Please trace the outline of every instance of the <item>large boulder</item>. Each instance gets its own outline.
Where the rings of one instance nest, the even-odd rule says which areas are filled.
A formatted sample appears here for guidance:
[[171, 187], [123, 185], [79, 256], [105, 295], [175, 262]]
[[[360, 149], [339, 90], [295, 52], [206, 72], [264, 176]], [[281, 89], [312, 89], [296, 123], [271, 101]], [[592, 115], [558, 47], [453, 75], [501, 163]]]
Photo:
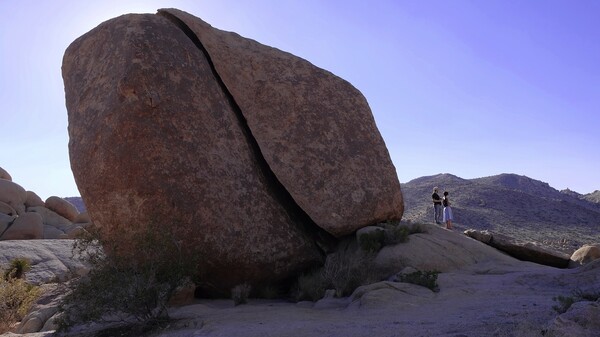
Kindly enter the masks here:
[[401, 217], [403, 209], [400, 187], [391, 161], [364, 97], [347, 82], [297, 57], [230, 33], [217, 30], [197, 18], [178, 10], [165, 10], [156, 15], [125, 15], [103, 23], [71, 44], [64, 55], [63, 72], [69, 117], [70, 155], [75, 178], [92, 220], [105, 236], [124, 241], [156, 224], [186, 248], [202, 255], [198, 268], [212, 287], [222, 290], [244, 282], [256, 283], [282, 280], [323, 260], [322, 247], [336, 236], [341, 236], [372, 223]]
[[392, 218], [399, 218], [403, 211], [403, 201], [396, 172], [364, 96], [348, 82], [295, 56], [228, 32], [222, 31], [187, 13], [174, 9], [165, 9], [158, 12], [176, 23], [190, 29], [206, 51], [220, 78], [240, 109], [269, 167], [300, 206], [319, 226], [336, 236], [349, 234], [366, 225]]

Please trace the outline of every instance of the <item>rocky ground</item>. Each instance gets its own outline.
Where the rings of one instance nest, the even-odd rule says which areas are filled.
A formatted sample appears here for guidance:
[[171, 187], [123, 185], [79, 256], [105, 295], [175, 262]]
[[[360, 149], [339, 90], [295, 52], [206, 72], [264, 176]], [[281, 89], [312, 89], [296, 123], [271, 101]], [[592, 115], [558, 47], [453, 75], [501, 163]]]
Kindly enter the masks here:
[[[411, 234], [409, 242], [383, 248], [375, 262], [382, 265], [398, 264], [409, 265], [422, 270], [441, 270], [438, 278], [439, 292], [411, 284], [394, 282], [380, 282], [357, 289], [352, 296], [343, 298], [326, 298], [319, 301], [294, 303], [284, 300], [270, 300], [250, 299], [248, 304], [235, 306], [232, 300], [197, 300], [191, 305], [171, 309], [170, 314], [174, 320], [165, 330], [153, 332], [152, 337], [215, 336], [462, 336], [597, 336], [600, 332], [600, 302], [578, 302], [561, 316], [552, 308], [559, 303], [552, 299], [559, 295], [570, 296], [578, 289], [588, 292], [600, 292], [600, 260], [575, 269], [560, 269], [516, 260], [480, 242], [467, 237], [459, 232], [448, 231], [434, 226], [427, 226], [427, 233]], [[73, 332], [72, 336], [92, 336], [94, 331], [89, 327], [81, 327]], [[29, 337], [51, 336], [51, 332], [23, 335]]]

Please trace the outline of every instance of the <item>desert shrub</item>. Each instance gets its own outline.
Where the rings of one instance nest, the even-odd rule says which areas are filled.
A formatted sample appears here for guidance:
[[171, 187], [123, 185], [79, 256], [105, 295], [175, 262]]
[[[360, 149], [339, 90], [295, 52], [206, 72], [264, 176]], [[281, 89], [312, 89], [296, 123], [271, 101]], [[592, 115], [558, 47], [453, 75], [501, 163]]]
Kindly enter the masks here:
[[359, 236], [359, 244], [363, 251], [370, 253], [375, 253], [385, 246], [407, 242], [409, 239], [409, 235], [413, 234], [426, 232], [423, 226], [418, 224], [402, 223], [383, 223], [379, 225], [384, 230], [374, 230]]
[[336, 292], [336, 296], [340, 297], [350, 295], [357, 287], [375, 282], [380, 281], [382, 277], [380, 272], [373, 263], [375, 255], [371, 253], [366, 253], [359, 250], [341, 250], [333, 254], [330, 254], [327, 258], [323, 270], [323, 276], [329, 288], [333, 288]]
[[72, 283], [70, 291], [64, 298], [59, 309], [62, 314], [58, 322], [59, 332], [67, 331], [75, 325], [96, 322], [116, 322], [144, 327], [160, 324], [168, 320], [166, 306], [169, 299], [176, 289], [192, 276], [190, 271], [195, 270], [195, 261], [182, 251], [179, 243], [163, 228], [150, 228], [134, 236], [127, 236], [127, 240], [102, 240], [97, 229], [88, 228], [89, 234], [76, 240], [73, 253], [88, 262], [91, 267], [89, 274]]
[[558, 304], [551, 307], [560, 314], [565, 313], [574, 303], [582, 301], [589, 301], [594, 302], [600, 299], [600, 290], [584, 291], [580, 289], [577, 289], [573, 291], [571, 296], [562, 296], [560, 295], [553, 298], [554, 301], [558, 302]]
[[320, 299], [324, 296], [326, 290], [327, 284], [323, 277], [321, 268], [301, 275], [297, 279], [295, 287], [292, 292], [293, 292], [292, 296], [296, 301], [307, 300], [312, 301], [316, 301]]
[[9, 266], [4, 273], [4, 277], [7, 281], [10, 278], [15, 278], [19, 279], [23, 278], [26, 272], [30, 270], [31, 266], [29, 260], [25, 258], [16, 258], [10, 262]]
[[231, 291], [231, 295], [235, 306], [242, 304], [246, 304], [248, 302], [249, 294], [250, 296], [251, 286], [246, 283], [235, 286]]
[[256, 289], [256, 294], [258, 298], [267, 299], [275, 299], [284, 297], [285, 293], [281, 288], [276, 286], [270, 285], [266, 285]]
[[439, 272], [435, 271], [416, 271], [411, 273], [399, 275], [398, 281], [400, 282], [409, 283], [425, 287], [435, 292], [439, 292], [439, 288], [437, 283], [437, 279]]
[[[28, 268], [21, 269], [22, 273], [20, 273], [13, 268], [16, 266], [25, 266], [22, 262], [28, 260], [22, 259], [17, 259], [12, 261], [8, 270], [2, 272], [6, 277], [0, 277], [0, 333], [8, 332], [12, 324], [21, 320], [26, 314], [40, 294], [40, 288], [27, 283], [23, 278], [25, 272]], [[27, 261], [27, 266], [29, 265]]]
[[379, 251], [384, 245], [385, 234], [383, 230], [374, 230], [368, 233], [364, 233], [359, 236], [359, 244], [362, 250], [366, 252], [375, 253]]
[[372, 283], [379, 281], [385, 277], [379, 269], [373, 264], [374, 254], [366, 253], [361, 249], [341, 249], [336, 252], [328, 255], [326, 259], [323, 267], [312, 272], [301, 276], [298, 278], [295, 296], [296, 300], [308, 300], [315, 301], [324, 297], [326, 289], [334, 289], [337, 297], [347, 296], [360, 286]]
[[409, 227], [403, 226], [394, 226], [385, 231], [384, 241], [384, 245], [392, 245], [407, 242], [410, 231]]

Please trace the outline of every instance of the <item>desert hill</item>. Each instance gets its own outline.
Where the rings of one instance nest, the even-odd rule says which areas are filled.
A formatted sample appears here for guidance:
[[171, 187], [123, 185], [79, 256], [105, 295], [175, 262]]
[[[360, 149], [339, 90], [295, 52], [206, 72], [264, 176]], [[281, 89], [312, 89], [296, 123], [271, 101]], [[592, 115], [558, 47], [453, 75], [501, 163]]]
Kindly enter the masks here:
[[419, 222], [431, 223], [433, 209], [430, 198], [434, 186], [438, 186], [441, 192], [448, 190], [453, 206], [456, 228], [460, 230], [471, 228], [484, 230], [485, 229], [519, 238], [537, 241], [562, 251], [570, 253], [586, 243], [600, 242], [600, 202], [593, 202], [599, 199], [600, 192], [582, 195], [572, 191], [558, 191], [546, 183], [524, 176], [513, 174], [506, 174], [474, 179], [465, 179], [449, 174], [441, 174], [414, 179], [402, 185], [405, 204], [405, 212], [404, 219]]

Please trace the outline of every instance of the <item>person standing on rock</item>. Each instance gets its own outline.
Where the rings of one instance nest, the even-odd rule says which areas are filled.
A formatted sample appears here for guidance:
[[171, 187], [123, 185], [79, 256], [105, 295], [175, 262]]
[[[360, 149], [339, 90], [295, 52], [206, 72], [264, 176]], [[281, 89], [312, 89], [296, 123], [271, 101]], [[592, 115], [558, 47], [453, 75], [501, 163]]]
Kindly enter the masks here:
[[433, 190], [432, 198], [434, 209], [434, 220], [435, 224], [441, 224], [442, 214], [442, 200], [438, 194], [438, 187], [434, 187]]
[[443, 220], [446, 224], [446, 229], [452, 229], [452, 223], [453, 217], [452, 213], [451, 204], [448, 196], [449, 194], [446, 190], [444, 193], [444, 197], [442, 202], [444, 207], [443, 210]]

